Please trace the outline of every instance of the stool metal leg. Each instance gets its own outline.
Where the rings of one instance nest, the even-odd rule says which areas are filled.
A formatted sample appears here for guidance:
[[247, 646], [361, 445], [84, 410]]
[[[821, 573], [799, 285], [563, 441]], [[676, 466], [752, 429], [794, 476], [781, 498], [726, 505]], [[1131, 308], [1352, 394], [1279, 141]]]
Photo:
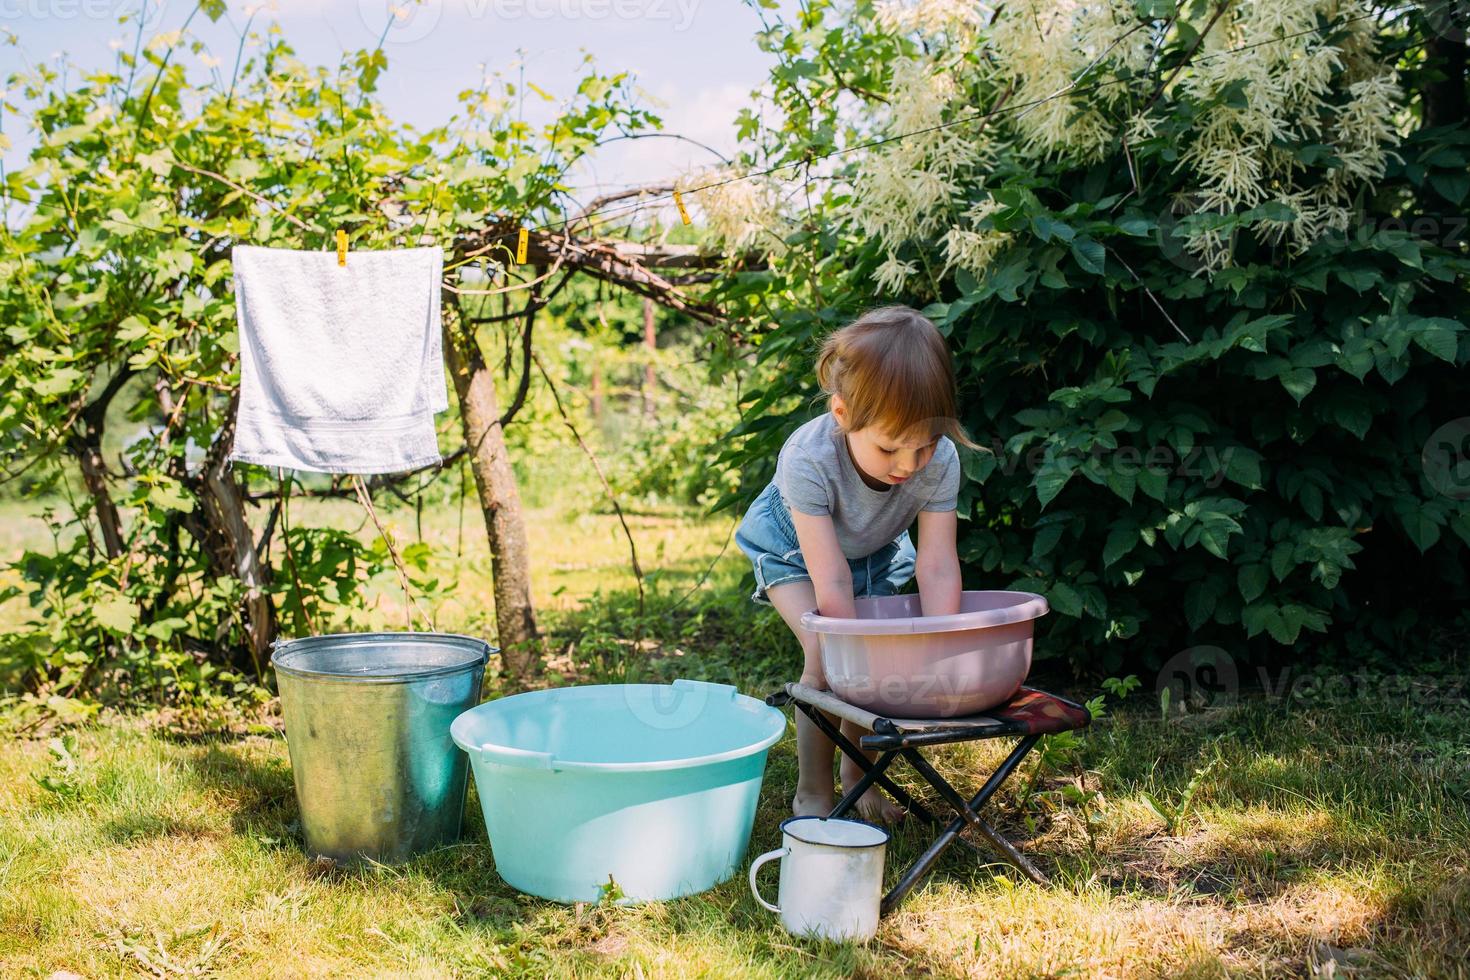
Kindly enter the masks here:
[[841, 817], [849, 811], [869, 788], [880, 778], [898, 753], [891, 750], [883, 753], [877, 760], [870, 763], [864, 775], [842, 798], [828, 816], [832, 818]]
[[[894, 752], [885, 753], [877, 762], [870, 762], [836, 727], [831, 725], [820, 712], [801, 702], [796, 702], [797, 706], [850, 758], [868, 773], [878, 770], [872, 779], [917, 818], [929, 825], [942, 827], [946, 822], [926, 807], [903, 788], [883, 774], [894, 759]], [[850, 799], [844, 797], [829, 814], [829, 818], [841, 818], [862, 795], [849, 793]], [[982, 859], [990, 858], [992, 854], [961, 835], [955, 842]], [[871, 785], [865, 774], [864, 790]]]
[[[797, 702], [798, 707], [837, 745], [840, 750], [868, 773], [876, 772], [868, 786], [875, 782], [886, 791], [899, 803], [904, 806], [925, 822], [938, 823], [939, 819], [901, 787], [883, 774], [895, 753], [890, 752], [880, 757], [881, 765], [870, 760], [816, 709], [802, 702]], [[829, 816], [839, 817], [846, 812], [846, 808], [833, 810]]]
[[903, 754], [909, 762], [951, 805], [961, 817], [989, 841], [1011, 863], [1035, 882], [1043, 885], [1048, 883], [1047, 877], [1008, 840], [976, 813], [980, 804], [969, 803], [914, 749], [904, 749]]
[[[975, 812], [987, 802], [1039, 740], [1040, 735], [1029, 735], [1023, 738], [998, 769], [994, 772], [981, 789], [967, 804], [961, 799], [961, 811], [967, 815], [957, 816], [947, 824], [942, 833], [903, 875], [900, 880], [883, 899], [880, 912], [885, 915], [896, 908], [917, 883], [932, 867], [941, 855], [959, 836]], [[940, 778], [939, 782], [952, 792], [952, 788]], [[1002, 849], [1008, 859], [1012, 856]]]

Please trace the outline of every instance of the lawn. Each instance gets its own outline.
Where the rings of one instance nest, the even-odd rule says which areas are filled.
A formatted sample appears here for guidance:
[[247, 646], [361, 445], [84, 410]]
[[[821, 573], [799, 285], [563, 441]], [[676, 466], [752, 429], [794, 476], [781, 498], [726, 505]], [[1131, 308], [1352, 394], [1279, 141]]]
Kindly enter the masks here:
[[[1357, 682], [1335, 702], [1248, 697], [1231, 707], [1162, 719], [1150, 685], [1110, 711], [1075, 746], [1056, 742], [1008, 785], [993, 816], [1054, 878], [1043, 888], [954, 849], [866, 947], [838, 947], [790, 937], [753, 900], [740, 876], [701, 896], [641, 907], [561, 906], [519, 895], [498, 880], [472, 790], [465, 842], [396, 868], [326, 869], [303, 857], [285, 738], [270, 727], [179, 728], [159, 714], [102, 715], [77, 733], [74, 769], [54, 758], [48, 738], [13, 738], [0, 756], [0, 974], [301, 976], [306, 975], [898, 976], [1467, 975], [1470, 952], [1470, 716], [1462, 691], [1427, 680], [1412, 692]], [[647, 566], [656, 572], [647, 615], [636, 617], [624, 543], [611, 516], [536, 506], [531, 512], [538, 592], [554, 635], [556, 678], [709, 676], [761, 695], [796, 668], [795, 652], [770, 613], [752, 610], [739, 586], [742, 559], [732, 547], [716, 562], [730, 525], [671, 512], [635, 515], [632, 525]], [[772, 751], [750, 853], [776, 846], [796, 777], [791, 729]], [[441, 611], [441, 628], [476, 628], [488, 598], [482, 538], [469, 511], [466, 535], [455, 607]], [[952, 747], [933, 756], [945, 775], [963, 785], [995, 765], [1001, 746]], [[900, 829], [888, 851], [889, 881], [928, 841], [917, 827]], [[457, 514], [425, 514], [425, 537], [454, 553]], [[1078, 699], [1097, 694], [1095, 683], [1045, 678]], [[378, 598], [385, 621], [401, 610], [386, 586]], [[405, 535], [414, 533], [412, 513], [394, 515]], [[7, 548], [24, 539], [12, 523]]]
[[[1290, 710], [1255, 701], [1208, 717], [1168, 723], [1135, 709], [1100, 721], [1076, 757], [1081, 779], [1103, 799], [1086, 809], [1057, 804], [1071, 767], [1045, 772], [1024, 813], [1017, 806], [1031, 772], [1024, 770], [1003, 801], [1003, 823], [1056, 877], [1049, 888], [1028, 884], [999, 866], [978, 867], [955, 849], [866, 948], [838, 948], [789, 937], [751, 900], [740, 877], [704, 895], [640, 908], [563, 907], [518, 895], [498, 880], [473, 799], [466, 842], [399, 867], [344, 872], [320, 868], [301, 854], [286, 747], [280, 735], [186, 742], [122, 718], [80, 732], [77, 771], [52, 792], [32, 778], [55, 770], [44, 741], [16, 741], [0, 760], [0, 970], [9, 977], [52, 973], [274, 976], [331, 973], [718, 976], [897, 975], [1299, 975], [1330, 962], [1373, 975], [1464, 976], [1470, 952], [1470, 818], [1465, 708], [1425, 716], [1410, 704], [1349, 703], [1334, 711]], [[752, 847], [774, 847], [796, 777], [790, 736], [773, 750]], [[1217, 752], [1219, 761], [1197, 790], [1190, 813], [1169, 833], [1143, 794], [1172, 809], [1194, 771]], [[952, 779], [995, 761], [991, 752], [955, 750], [939, 756]], [[902, 830], [889, 850], [890, 871], [918, 854], [922, 835]]]

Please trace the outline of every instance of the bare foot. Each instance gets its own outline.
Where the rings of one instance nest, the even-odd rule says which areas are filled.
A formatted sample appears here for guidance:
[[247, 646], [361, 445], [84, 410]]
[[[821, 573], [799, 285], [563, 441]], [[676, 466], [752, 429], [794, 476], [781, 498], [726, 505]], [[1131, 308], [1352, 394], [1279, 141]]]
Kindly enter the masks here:
[[907, 811], [891, 801], [877, 788], [870, 788], [858, 800], [853, 808], [860, 819], [879, 824], [890, 824], [897, 823], [906, 815]]
[[794, 816], [814, 816], [825, 817], [830, 813], [834, 805], [833, 797], [831, 793], [824, 795], [799, 792], [793, 798], [792, 809]]

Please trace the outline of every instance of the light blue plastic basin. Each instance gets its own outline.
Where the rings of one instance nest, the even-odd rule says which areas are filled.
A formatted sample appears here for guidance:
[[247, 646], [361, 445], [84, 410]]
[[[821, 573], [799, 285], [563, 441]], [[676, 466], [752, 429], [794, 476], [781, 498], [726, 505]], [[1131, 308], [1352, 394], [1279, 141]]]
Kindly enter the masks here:
[[612, 877], [625, 903], [667, 899], [703, 891], [731, 877], [744, 863], [769, 747], [785, 732], [783, 713], [729, 686], [681, 679], [670, 685], [641, 684], [580, 686], [524, 693], [483, 704], [459, 715], [451, 725], [451, 737], [469, 756], [498, 873], [521, 892], [561, 902], [598, 902]]

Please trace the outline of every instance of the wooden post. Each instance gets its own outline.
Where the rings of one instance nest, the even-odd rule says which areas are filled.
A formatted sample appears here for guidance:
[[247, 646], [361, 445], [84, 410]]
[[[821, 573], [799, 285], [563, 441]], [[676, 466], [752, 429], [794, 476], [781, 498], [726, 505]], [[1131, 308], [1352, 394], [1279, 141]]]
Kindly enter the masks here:
[[654, 359], [656, 355], [657, 345], [655, 326], [655, 304], [651, 298], [645, 297], [643, 303], [644, 344], [647, 353], [642, 390], [642, 408], [645, 419], [652, 422], [656, 415], [655, 389], [656, 379]]
[[600, 362], [594, 358], [591, 368], [590, 391], [590, 410], [593, 420], [600, 423], [603, 410], [603, 396], [602, 375]]

